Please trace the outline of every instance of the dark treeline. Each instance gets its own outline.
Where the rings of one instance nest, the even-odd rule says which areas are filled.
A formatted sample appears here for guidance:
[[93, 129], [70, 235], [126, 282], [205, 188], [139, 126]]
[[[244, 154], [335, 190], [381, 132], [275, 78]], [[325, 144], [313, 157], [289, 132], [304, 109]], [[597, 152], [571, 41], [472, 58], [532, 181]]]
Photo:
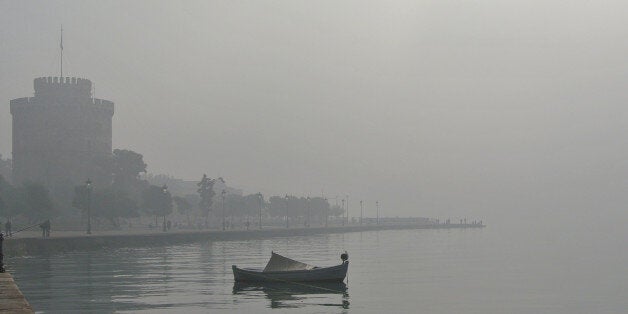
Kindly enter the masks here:
[[36, 183], [26, 183], [20, 186], [15, 187], [8, 182], [1, 174], [0, 177], [0, 215], [8, 219], [18, 216], [24, 217], [28, 223], [32, 223], [51, 218], [57, 215], [59, 211], [56, 211], [48, 191], [42, 184]]
[[2, 158], [2, 154], [0, 154], [0, 176], [2, 176], [6, 179], [11, 177], [12, 173], [12, 160], [10, 159], [4, 159]]
[[[12, 185], [0, 173], [0, 215], [7, 219], [20, 218], [30, 223], [34, 223], [61, 216], [75, 216], [79, 221], [84, 220], [88, 211], [91, 219], [108, 222], [112, 228], [120, 228], [126, 221], [144, 216], [154, 217], [154, 226], [165, 225], [167, 220], [175, 219], [182, 226], [207, 228], [226, 222], [232, 226], [236, 221], [251, 220], [253, 224], [261, 217], [270, 223], [285, 220], [286, 216], [296, 223], [307, 225], [311, 223], [322, 223], [329, 217], [338, 217], [344, 214], [343, 207], [331, 206], [324, 197], [272, 196], [266, 197], [260, 193], [244, 195], [240, 191], [227, 187], [224, 178], [211, 178], [204, 174], [196, 184], [196, 193], [191, 193], [180, 187], [179, 180], [165, 176], [154, 176], [142, 178], [142, 174], [146, 174], [147, 165], [141, 154], [128, 150], [115, 149], [113, 153], [113, 167], [111, 184], [104, 186], [93, 186], [88, 179], [83, 185], [74, 186], [74, 195], [70, 206], [75, 210], [69, 211], [56, 202], [44, 185], [39, 183], [26, 183], [16, 187]], [[149, 225], [153, 226], [152, 218]], [[159, 181], [165, 184], [155, 184]]]

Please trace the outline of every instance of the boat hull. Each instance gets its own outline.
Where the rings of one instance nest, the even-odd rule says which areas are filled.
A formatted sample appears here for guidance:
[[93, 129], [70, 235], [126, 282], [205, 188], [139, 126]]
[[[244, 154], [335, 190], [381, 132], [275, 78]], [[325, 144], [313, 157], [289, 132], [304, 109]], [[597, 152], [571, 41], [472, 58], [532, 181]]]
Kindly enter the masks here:
[[233, 265], [234, 280], [237, 282], [342, 282], [346, 276], [348, 268], [348, 260], [339, 265], [330, 267], [316, 268], [308, 270], [276, 271], [264, 272], [260, 270], [238, 268], [237, 266]]

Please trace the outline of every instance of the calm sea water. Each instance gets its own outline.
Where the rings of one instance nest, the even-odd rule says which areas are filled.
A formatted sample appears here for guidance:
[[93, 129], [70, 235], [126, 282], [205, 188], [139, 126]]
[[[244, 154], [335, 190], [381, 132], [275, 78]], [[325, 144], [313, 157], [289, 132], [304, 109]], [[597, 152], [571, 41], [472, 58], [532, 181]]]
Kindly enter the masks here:
[[[490, 226], [481, 230], [410, 230], [380, 231], [244, 241], [228, 241], [165, 247], [122, 249], [48, 256], [13, 258], [8, 260], [9, 268], [29, 302], [37, 311], [65, 313], [72, 312], [183, 312], [187, 313], [226, 312], [253, 313], [274, 312], [311, 313], [628, 313], [628, 255], [624, 241], [611, 233], [578, 230], [542, 232], [533, 228], [508, 229]], [[340, 253], [346, 249], [351, 256], [347, 285], [323, 286], [284, 285], [263, 287], [234, 285], [231, 265], [250, 266], [264, 266], [272, 250], [320, 266], [338, 264]]]

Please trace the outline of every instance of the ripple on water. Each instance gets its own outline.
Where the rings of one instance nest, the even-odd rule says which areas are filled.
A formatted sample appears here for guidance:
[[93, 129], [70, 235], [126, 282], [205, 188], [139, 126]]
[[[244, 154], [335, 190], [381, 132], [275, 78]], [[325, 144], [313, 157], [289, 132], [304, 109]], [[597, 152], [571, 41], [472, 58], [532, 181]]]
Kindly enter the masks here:
[[[628, 303], [619, 291], [626, 291], [628, 279], [623, 264], [611, 260], [605, 269], [588, 269], [588, 263], [570, 264], [572, 274], [588, 273], [590, 278], [609, 278], [607, 285], [583, 285], [574, 277], [566, 276], [562, 265], [543, 257], [563, 248], [550, 247], [548, 242], [519, 241], [517, 247], [493, 230], [488, 228], [483, 230], [393, 230], [240, 241], [224, 241], [165, 247], [129, 248], [34, 257], [10, 258], [7, 263], [22, 291], [35, 309], [47, 312], [174, 312], [271, 312], [281, 308], [303, 313], [322, 313], [355, 311], [360, 313], [409, 312], [423, 311], [433, 313], [523, 313], [542, 312], [565, 313], [618, 313], [628, 307]], [[313, 287], [297, 285], [262, 286], [234, 286], [231, 264], [247, 267], [262, 267], [273, 250], [312, 264], [323, 266], [338, 264], [344, 249], [351, 253], [347, 287]], [[541, 257], [529, 254], [536, 251], [551, 252]], [[586, 252], [565, 252], [572, 255], [579, 254], [587, 256]], [[521, 239], [528, 239], [526, 234], [520, 234]]]

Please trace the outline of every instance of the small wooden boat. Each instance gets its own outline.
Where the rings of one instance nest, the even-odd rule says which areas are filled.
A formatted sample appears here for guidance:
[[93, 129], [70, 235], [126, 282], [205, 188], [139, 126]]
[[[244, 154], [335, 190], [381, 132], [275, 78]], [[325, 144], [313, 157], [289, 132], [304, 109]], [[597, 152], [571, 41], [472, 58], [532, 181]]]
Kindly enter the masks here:
[[232, 266], [235, 281], [238, 282], [342, 282], [346, 276], [348, 268], [348, 255], [346, 252], [341, 255], [342, 264], [329, 267], [317, 267], [293, 260], [272, 252], [271, 258], [264, 269], [239, 268], [235, 265]]

